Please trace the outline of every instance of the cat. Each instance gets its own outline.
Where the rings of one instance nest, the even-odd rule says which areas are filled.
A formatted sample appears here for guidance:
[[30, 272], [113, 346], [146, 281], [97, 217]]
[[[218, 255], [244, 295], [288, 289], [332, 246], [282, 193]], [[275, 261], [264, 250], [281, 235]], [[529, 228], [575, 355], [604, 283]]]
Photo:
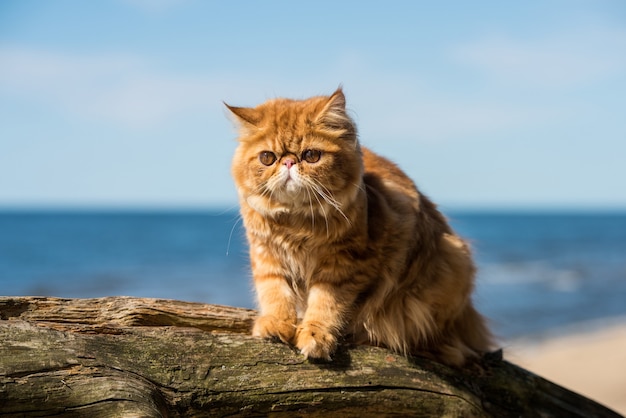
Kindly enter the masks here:
[[232, 162], [232, 173], [238, 192], [241, 213], [249, 245], [251, 267], [260, 311], [252, 330], [254, 336], [279, 339], [295, 346], [308, 358], [330, 360], [340, 339], [346, 337], [357, 343], [385, 347], [405, 355], [425, 355], [449, 365], [461, 366], [490, 348], [491, 338], [486, 322], [471, 302], [475, 270], [468, 244], [455, 234], [435, 206], [395, 164], [360, 145], [355, 124], [347, 112], [345, 96], [341, 87], [330, 96], [318, 96], [303, 100], [273, 99], [254, 107], [234, 107], [225, 103], [239, 129], [238, 144]]

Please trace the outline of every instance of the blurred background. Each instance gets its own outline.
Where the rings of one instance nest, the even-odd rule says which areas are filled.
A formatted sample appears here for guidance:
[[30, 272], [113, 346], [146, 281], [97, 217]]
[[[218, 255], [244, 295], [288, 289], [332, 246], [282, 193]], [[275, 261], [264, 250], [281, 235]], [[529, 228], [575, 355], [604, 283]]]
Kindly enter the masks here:
[[[3, 0], [0, 4], [0, 295], [44, 295], [64, 297], [95, 297], [113, 295], [166, 298], [254, 307], [246, 248], [229, 167], [237, 136], [221, 102], [248, 107], [277, 96], [298, 98], [331, 93], [342, 84], [363, 144], [397, 162], [444, 211], [457, 231], [472, 242], [480, 269], [475, 303], [489, 318], [504, 347], [515, 346], [521, 337], [541, 342], [574, 330], [598, 329], [626, 320], [626, 78], [626, 3], [620, 0], [473, 1], [404, 2], [131, 0], [85, 1]], [[626, 349], [623, 339], [608, 349]]]

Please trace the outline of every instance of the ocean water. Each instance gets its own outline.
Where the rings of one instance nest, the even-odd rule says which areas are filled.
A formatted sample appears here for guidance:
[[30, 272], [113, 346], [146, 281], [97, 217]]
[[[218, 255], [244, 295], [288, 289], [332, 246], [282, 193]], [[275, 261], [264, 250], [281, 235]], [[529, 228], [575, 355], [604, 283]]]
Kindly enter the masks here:
[[[255, 307], [243, 227], [236, 212], [40, 212], [0, 212], [0, 296], [28, 295], [85, 298], [119, 295], [175, 299], [247, 307]], [[479, 270], [474, 298], [478, 309], [489, 318], [497, 335], [505, 339], [549, 333], [573, 324], [626, 315], [626, 213], [607, 214], [453, 212], [447, 214], [455, 230], [472, 243]]]

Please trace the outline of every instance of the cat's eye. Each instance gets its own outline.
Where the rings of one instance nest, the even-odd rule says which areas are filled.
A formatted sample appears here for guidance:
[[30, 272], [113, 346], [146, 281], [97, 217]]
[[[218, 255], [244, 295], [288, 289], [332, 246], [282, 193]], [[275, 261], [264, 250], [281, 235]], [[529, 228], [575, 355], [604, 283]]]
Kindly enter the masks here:
[[309, 150], [304, 151], [302, 155], [302, 159], [309, 163], [315, 163], [319, 161], [321, 157], [321, 151], [317, 150], [313, 150], [309, 149]]
[[273, 152], [269, 151], [262, 151], [259, 155], [259, 159], [261, 163], [267, 166], [271, 166], [276, 160], [277, 158], [275, 154]]

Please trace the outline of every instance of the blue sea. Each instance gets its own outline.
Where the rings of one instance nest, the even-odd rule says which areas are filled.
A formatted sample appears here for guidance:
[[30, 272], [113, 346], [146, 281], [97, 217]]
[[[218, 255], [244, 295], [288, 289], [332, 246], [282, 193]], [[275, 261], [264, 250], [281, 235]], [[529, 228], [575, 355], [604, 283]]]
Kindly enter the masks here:
[[[0, 212], [0, 296], [47, 296], [85, 298], [119, 295], [175, 299], [247, 307], [255, 307], [243, 227], [236, 212], [130, 212], [58, 211], [8, 212]], [[578, 323], [608, 319], [626, 315], [626, 213], [551, 213], [463, 212], [446, 213], [456, 231], [471, 242], [479, 269], [475, 304], [490, 320], [497, 335], [502, 339], [542, 335]]]

